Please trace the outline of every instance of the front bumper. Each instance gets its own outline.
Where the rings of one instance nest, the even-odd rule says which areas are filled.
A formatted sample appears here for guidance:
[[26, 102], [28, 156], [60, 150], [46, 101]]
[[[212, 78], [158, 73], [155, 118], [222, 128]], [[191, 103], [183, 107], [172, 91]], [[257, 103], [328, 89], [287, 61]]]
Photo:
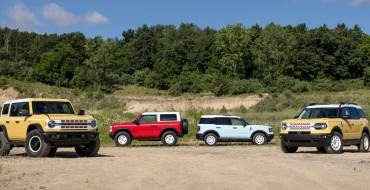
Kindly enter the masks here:
[[274, 134], [268, 134], [267, 137], [267, 142], [270, 142], [273, 138], [274, 140], [275, 135], [274, 137]]
[[50, 143], [52, 146], [65, 147], [77, 146], [79, 145], [88, 144], [92, 142], [97, 140], [99, 137], [99, 133], [97, 132], [91, 132], [89, 133], [43, 133], [44, 138], [46, 142]]
[[296, 134], [280, 134], [281, 143], [285, 145], [285, 146], [304, 147], [323, 147], [329, 144], [330, 142], [331, 137], [330, 134], [303, 134], [298, 133]]

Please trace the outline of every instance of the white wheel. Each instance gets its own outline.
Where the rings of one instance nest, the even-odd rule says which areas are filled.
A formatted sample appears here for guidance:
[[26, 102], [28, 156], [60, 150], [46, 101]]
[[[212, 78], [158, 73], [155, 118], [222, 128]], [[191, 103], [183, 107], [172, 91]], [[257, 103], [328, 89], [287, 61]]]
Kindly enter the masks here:
[[342, 142], [339, 136], [333, 136], [331, 140], [331, 145], [330, 145], [334, 151], [337, 151], [341, 149], [342, 143]]
[[167, 135], [165, 138], [165, 142], [168, 144], [172, 144], [174, 141], [174, 136], [170, 134], [171, 135]]
[[338, 154], [342, 152], [343, 146], [343, 142], [341, 134], [337, 132], [334, 132], [332, 136], [331, 135], [330, 143], [324, 147], [326, 152], [329, 153], [334, 154]]
[[127, 142], [127, 137], [123, 135], [120, 135], [118, 138], [119, 145], [120, 144], [126, 144]]
[[120, 132], [116, 134], [114, 139], [116, 146], [126, 146], [130, 144], [131, 144], [131, 142], [132, 140], [130, 135], [126, 132]]
[[212, 133], [208, 133], [210, 134], [207, 134], [204, 140], [207, 145], [212, 146], [216, 145], [216, 144], [218, 140], [218, 139], [216, 135]]
[[260, 145], [262, 145], [266, 143], [266, 136], [262, 133], [256, 133], [253, 137], [253, 144]]
[[167, 146], [172, 146], [176, 145], [177, 141], [177, 136], [174, 132], [170, 131], [168, 131], [164, 133], [161, 138], [163, 144]]

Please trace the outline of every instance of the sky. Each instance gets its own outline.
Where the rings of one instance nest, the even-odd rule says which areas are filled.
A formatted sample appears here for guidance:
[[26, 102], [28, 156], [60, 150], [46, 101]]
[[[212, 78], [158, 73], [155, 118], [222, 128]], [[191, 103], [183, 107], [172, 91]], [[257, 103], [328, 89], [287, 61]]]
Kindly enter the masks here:
[[290, 25], [295, 26], [304, 22], [310, 28], [315, 28], [325, 24], [333, 29], [338, 23], [343, 23], [352, 28], [357, 24], [365, 33], [370, 34], [370, 0], [104, 0], [0, 0], [0, 27], [17, 28], [22, 31], [28, 31], [42, 34], [78, 32], [82, 32], [87, 37], [92, 38], [98, 36], [105, 38], [122, 38], [122, 31], [130, 29], [136, 29], [144, 24], [150, 25], [162, 24], [178, 26], [182, 23], [192, 23], [202, 28], [207, 26], [218, 30], [229, 24], [242, 23], [246, 28], [257, 24], [263, 27], [272, 22], [283, 26]]

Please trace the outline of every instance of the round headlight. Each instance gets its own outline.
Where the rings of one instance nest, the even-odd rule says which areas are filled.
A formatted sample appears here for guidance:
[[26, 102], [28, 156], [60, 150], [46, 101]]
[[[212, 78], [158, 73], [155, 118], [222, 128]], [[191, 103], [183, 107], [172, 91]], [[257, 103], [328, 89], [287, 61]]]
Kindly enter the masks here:
[[95, 121], [94, 119], [91, 123], [92, 128], [95, 128], [97, 125], [96, 119]]
[[54, 120], [50, 120], [48, 123], [48, 127], [50, 128], [54, 128], [56, 126], [56, 122]]
[[313, 127], [316, 129], [320, 129], [318, 130], [322, 129], [326, 129], [327, 128], [327, 124], [325, 123], [315, 123]]
[[281, 130], [286, 130], [287, 128], [287, 124], [286, 123], [282, 123], [281, 126]]

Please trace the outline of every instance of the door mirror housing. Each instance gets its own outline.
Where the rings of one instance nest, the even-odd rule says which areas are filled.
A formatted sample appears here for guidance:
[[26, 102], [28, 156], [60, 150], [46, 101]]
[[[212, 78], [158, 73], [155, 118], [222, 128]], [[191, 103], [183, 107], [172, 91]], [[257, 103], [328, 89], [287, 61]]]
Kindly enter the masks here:
[[85, 115], [85, 110], [78, 110], [78, 114], [76, 115]]
[[137, 125], [139, 125], [139, 121], [138, 120], [134, 120], [133, 123]]
[[295, 116], [292, 118], [296, 119], [300, 116]]

